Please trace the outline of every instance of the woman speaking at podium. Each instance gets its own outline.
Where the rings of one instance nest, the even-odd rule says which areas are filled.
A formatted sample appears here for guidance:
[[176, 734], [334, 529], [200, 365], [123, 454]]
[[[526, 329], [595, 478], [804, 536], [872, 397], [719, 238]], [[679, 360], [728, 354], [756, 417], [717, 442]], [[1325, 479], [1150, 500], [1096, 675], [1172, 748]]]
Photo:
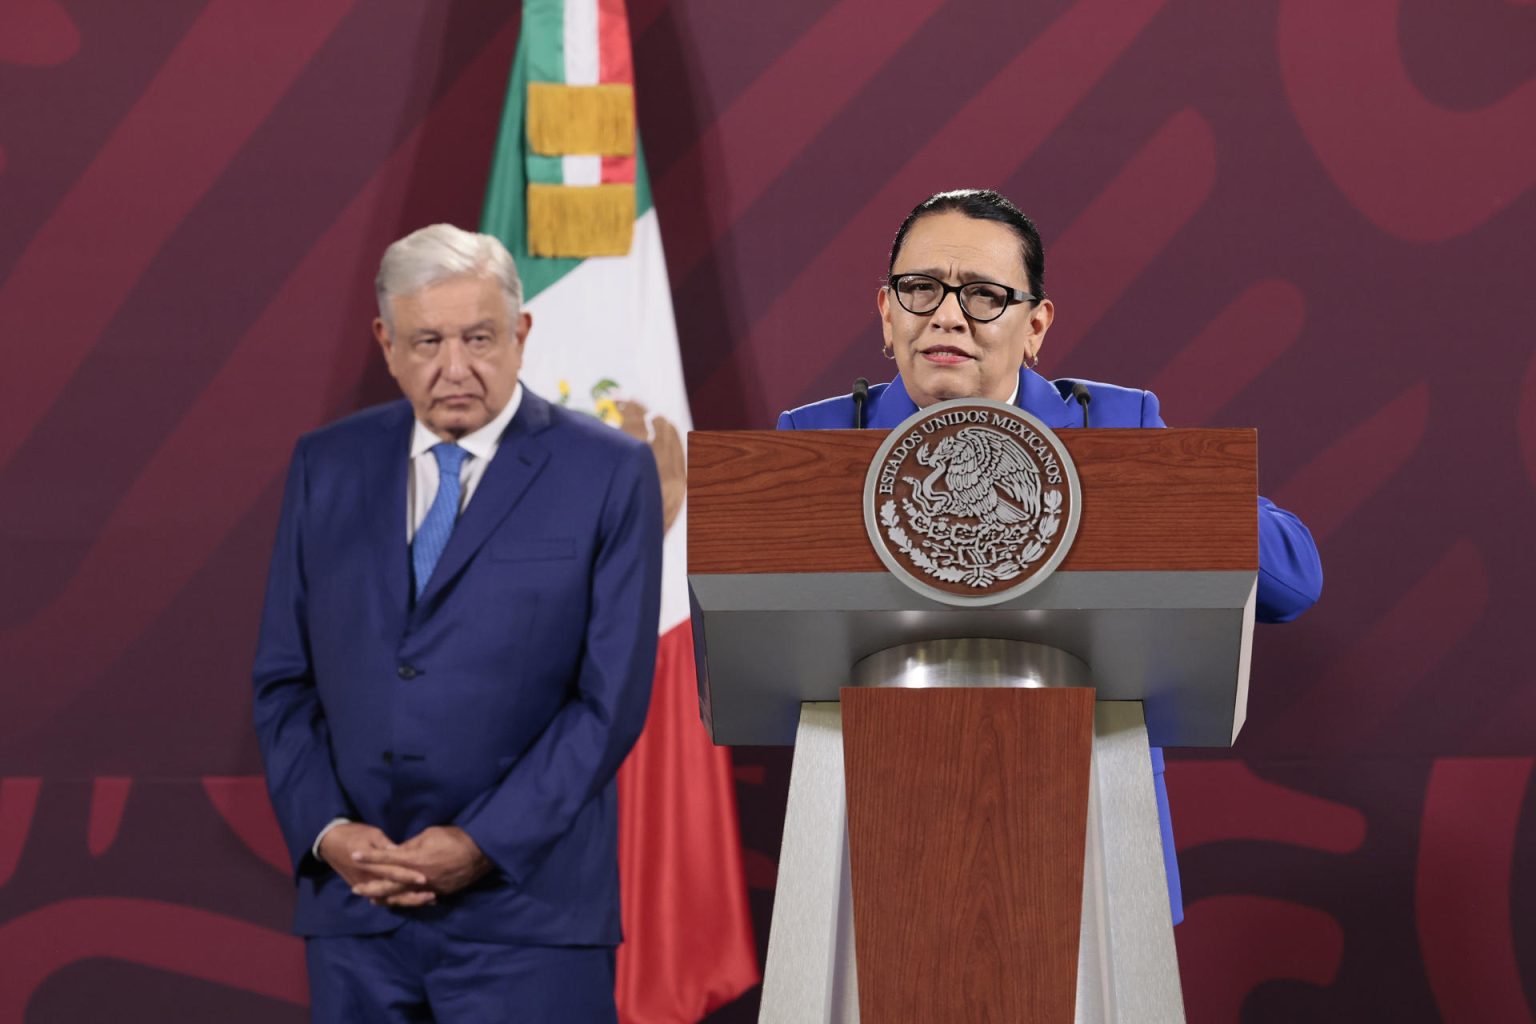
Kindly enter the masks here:
[[[898, 229], [891, 248], [887, 282], [877, 294], [886, 357], [895, 361], [898, 374], [890, 381], [782, 413], [778, 429], [892, 429], [920, 409], [951, 398], [986, 398], [1019, 406], [1054, 430], [1090, 425], [1100, 427], [1164, 427], [1157, 398], [1149, 391], [1069, 378], [1050, 381], [1033, 371], [1055, 311], [1044, 290], [1044, 249], [1034, 224], [1013, 202], [993, 190], [957, 190], [934, 194], [912, 210]], [[1259, 567], [1255, 611], [1259, 622], [1287, 622], [1297, 617], [1318, 599], [1323, 578], [1314, 539], [1298, 518], [1262, 497], [1258, 498]], [[1182, 903], [1160, 749], [1152, 748], [1152, 763], [1174, 924], [1182, 920]]]

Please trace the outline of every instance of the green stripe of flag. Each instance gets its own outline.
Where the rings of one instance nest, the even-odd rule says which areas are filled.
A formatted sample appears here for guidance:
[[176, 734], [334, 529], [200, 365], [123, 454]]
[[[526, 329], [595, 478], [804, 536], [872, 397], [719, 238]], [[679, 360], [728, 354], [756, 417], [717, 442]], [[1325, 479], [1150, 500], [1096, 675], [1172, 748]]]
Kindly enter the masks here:
[[[528, 83], [532, 67], [545, 68], [553, 66], [542, 52], [536, 57], [531, 49], [553, 50], [561, 78], [536, 80], [563, 80], [562, 5], [544, 0], [528, 0], [508, 87], [482, 213], [481, 230], [500, 238], [516, 260], [523, 283], [525, 302], [532, 299], [579, 265], [581, 259], [536, 257], [529, 254], [527, 242], [526, 189], [528, 178], [528, 159], [525, 122]], [[636, 138], [636, 218], [652, 209], [652, 197], [641, 142]], [[550, 8], [554, 8], [555, 43], [549, 44]], [[562, 180], [556, 175], [551, 182]], [[559, 158], [539, 158], [554, 161]]]
[[521, 38], [529, 43], [529, 79], [533, 81], [566, 83], [564, 40], [564, 0], [524, 0]]

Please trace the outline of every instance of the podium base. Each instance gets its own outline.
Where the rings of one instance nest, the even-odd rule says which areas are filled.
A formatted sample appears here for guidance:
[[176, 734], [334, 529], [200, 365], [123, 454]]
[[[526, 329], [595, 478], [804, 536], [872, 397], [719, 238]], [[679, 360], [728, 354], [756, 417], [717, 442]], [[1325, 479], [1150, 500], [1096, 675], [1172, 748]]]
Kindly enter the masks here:
[[[1140, 702], [1100, 702], [1096, 705], [1089, 788], [1074, 1023], [1178, 1024], [1184, 1020], [1145, 723]], [[773, 1024], [849, 1024], [860, 1020], [840, 703], [803, 703], [799, 722], [759, 1020]], [[1078, 659], [1052, 648], [1010, 641], [949, 640], [882, 651], [856, 666], [854, 676], [865, 685], [909, 687], [1032, 687], [1086, 684], [1087, 670]]]

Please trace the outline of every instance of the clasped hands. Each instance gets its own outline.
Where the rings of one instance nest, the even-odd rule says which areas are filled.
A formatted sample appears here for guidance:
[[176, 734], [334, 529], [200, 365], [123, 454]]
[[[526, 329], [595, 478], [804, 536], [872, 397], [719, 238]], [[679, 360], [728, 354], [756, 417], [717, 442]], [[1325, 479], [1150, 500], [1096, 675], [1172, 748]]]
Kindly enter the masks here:
[[490, 871], [492, 864], [468, 833], [454, 826], [433, 826], [398, 845], [376, 826], [350, 822], [338, 824], [326, 833], [318, 849], [322, 858], [351, 888], [354, 893], [379, 906], [418, 907], [432, 904], [440, 897], [466, 888]]

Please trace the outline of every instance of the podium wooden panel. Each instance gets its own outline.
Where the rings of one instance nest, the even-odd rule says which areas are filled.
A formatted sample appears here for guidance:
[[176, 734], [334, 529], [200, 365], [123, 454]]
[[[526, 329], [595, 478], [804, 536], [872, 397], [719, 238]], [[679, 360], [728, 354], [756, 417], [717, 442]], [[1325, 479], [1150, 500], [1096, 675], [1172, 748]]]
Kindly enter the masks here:
[[[689, 574], [886, 573], [870, 544], [859, 512], [868, 465], [886, 435], [879, 430], [691, 432], [688, 454]], [[1061, 431], [1058, 436], [1073, 457], [1081, 484], [1083, 515], [1073, 547], [1056, 571], [1129, 571], [1256, 570], [1256, 433], [1250, 429], [1096, 429]]]
[[849, 839], [858, 952], [858, 992], [862, 1020], [887, 1024], [982, 1020], [1071, 1024], [1075, 1002], [1094, 701], [1092, 689], [849, 689], [842, 691]]

